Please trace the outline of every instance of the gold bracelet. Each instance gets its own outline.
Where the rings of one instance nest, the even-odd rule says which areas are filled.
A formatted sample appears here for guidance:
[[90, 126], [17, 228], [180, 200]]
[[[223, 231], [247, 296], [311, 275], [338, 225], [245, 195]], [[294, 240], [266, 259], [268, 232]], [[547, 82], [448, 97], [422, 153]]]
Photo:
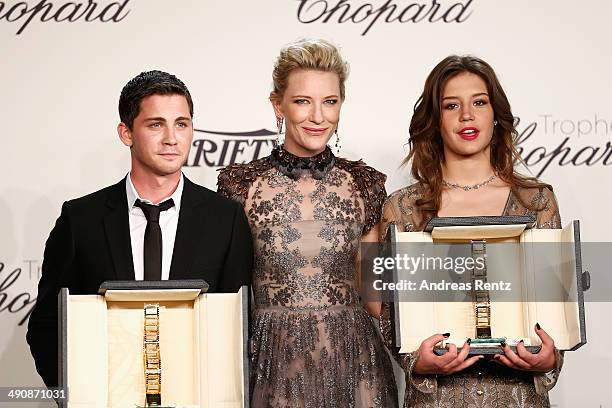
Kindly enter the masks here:
[[487, 282], [486, 251], [486, 240], [473, 240], [471, 243], [472, 259], [482, 259], [482, 268], [476, 264], [472, 272], [472, 279], [473, 291], [472, 291], [475, 320], [475, 339], [491, 339], [491, 311], [489, 290], [476, 290], [476, 281], [480, 279], [483, 283]]
[[144, 307], [144, 342], [143, 346], [144, 360], [145, 394], [145, 407], [157, 407], [161, 406], [161, 365], [159, 335], [159, 304], [146, 304]]

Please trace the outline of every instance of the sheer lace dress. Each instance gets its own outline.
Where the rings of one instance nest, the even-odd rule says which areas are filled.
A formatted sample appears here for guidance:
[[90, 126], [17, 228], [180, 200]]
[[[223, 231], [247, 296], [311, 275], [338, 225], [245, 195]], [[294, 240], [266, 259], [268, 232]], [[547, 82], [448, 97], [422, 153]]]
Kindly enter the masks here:
[[391, 365], [381, 340], [369, 316], [360, 303], [356, 285], [356, 257], [362, 235], [379, 222], [383, 202], [386, 195], [384, 187], [385, 176], [360, 161], [354, 162], [334, 157], [329, 148], [314, 158], [299, 158], [281, 149], [275, 149], [271, 156], [246, 164], [233, 165], [221, 171], [217, 191], [242, 203], [250, 223], [255, 247], [255, 259], [253, 281], [254, 301], [252, 327], [251, 396], [253, 407], [397, 407], [397, 395]]
[[[547, 373], [533, 373], [511, 369], [494, 362], [480, 362], [461, 372], [447, 376], [420, 375], [413, 372], [413, 367], [418, 357], [418, 351], [407, 354], [395, 354], [396, 358], [406, 373], [406, 387], [404, 407], [429, 408], [539, 408], [550, 407], [547, 391], [555, 386], [563, 361], [563, 354], [556, 350], [556, 368]], [[540, 188], [520, 188], [510, 192], [502, 215], [535, 215], [537, 228], [562, 228], [557, 203], [552, 190], [542, 187]], [[385, 232], [390, 223], [395, 223], [399, 231], [417, 231], [423, 220], [423, 215], [414, 202], [422, 196], [422, 186], [417, 183], [399, 190], [390, 195], [384, 205], [381, 233]], [[392, 329], [390, 315], [390, 304], [384, 303], [380, 321], [382, 334], [388, 346], [392, 349]], [[530, 210], [522, 203], [528, 203], [529, 207], [541, 209], [538, 211]]]

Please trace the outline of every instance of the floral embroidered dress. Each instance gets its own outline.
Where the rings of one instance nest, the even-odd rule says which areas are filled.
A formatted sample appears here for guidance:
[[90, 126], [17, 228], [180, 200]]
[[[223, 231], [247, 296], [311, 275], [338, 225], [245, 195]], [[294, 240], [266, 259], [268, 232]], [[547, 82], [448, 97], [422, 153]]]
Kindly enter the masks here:
[[[407, 354], [397, 354], [396, 358], [406, 373], [406, 387], [404, 407], [425, 408], [545, 408], [550, 407], [547, 391], [554, 387], [563, 363], [563, 354], [556, 349], [556, 367], [548, 373], [535, 373], [515, 370], [494, 362], [479, 362], [465, 370], [448, 376], [422, 375], [414, 373], [413, 368], [418, 356], [418, 351]], [[536, 217], [536, 228], [562, 228], [557, 204], [553, 191], [545, 187], [519, 188], [510, 192], [502, 215], [532, 215]], [[400, 231], [418, 231], [424, 217], [415, 203], [422, 195], [422, 186], [417, 183], [394, 192], [389, 196], [384, 206], [381, 232], [384, 234], [388, 225], [393, 222]], [[390, 316], [390, 304], [384, 303], [380, 321], [382, 334], [390, 348], [392, 343], [392, 322]], [[525, 204], [540, 211], [529, 210]]]
[[384, 187], [385, 176], [360, 161], [355, 162], [335, 157], [329, 148], [320, 154], [310, 158], [297, 157], [280, 148], [275, 148], [270, 156], [245, 164], [231, 165], [220, 172], [218, 183], [219, 193], [237, 200], [243, 204], [250, 224], [255, 246], [253, 281], [254, 302], [252, 325], [251, 394], [252, 407], [339, 407], [397, 407], [397, 393], [390, 360], [372, 321], [360, 302], [356, 281], [356, 260], [362, 235], [379, 222], [383, 202], [386, 195]]

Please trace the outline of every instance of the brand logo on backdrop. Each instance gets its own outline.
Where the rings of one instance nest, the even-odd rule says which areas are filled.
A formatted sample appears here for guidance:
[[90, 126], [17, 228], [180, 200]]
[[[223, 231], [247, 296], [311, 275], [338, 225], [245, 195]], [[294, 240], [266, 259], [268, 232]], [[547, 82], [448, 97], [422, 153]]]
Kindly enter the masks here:
[[[537, 120], [523, 125], [520, 118], [516, 118], [518, 135], [516, 142], [517, 149], [529, 169], [536, 177], [540, 177], [552, 166], [562, 167], [567, 166], [608, 166], [612, 164], [612, 121], [607, 121], [595, 115], [590, 119], [561, 119], [549, 114], [541, 114]], [[265, 129], [241, 132], [217, 131], [195, 129], [196, 134], [186, 167], [209, 167], [216, 168], [223, 167], [236, 163], [246, 163], [268, 155], [276, 142], [276, 133]], [[398, 136], [398, 146], [403, 143]]]
[[0, 262], [0, 319], [4, 314], [17, 315], [22, 319], [18, 322], [18, 326], [23, 325], [31, 314], [36, 301], [36, 291], [34, 288], [34, 293], [16, 291], [11, 288], [17, 281], [22, 276], [22, 272], [26, 271], [30, 281], [37, 282], [40, 276], [40, 268], [37, 261], [27, 259], [24, 263], [24, 268], [19, 267], [11, 269], [5, 267], [4, 263]]
[[192, 146], [190, 157], [187, 162], [186, 166], [191, 167], [198, 167], [202, 166], [211, 167], [224, 167], [231, 164], [249, 162], [268, 155], [275, 143], [276, 139], [276, 133], [265, 129], [255, 130], [257, 131], [235, 132], [213, 131], [208, 130], [194, 129], [196, 133]]
[[612, 164], [612, 121], [605, 120], [596, 115], [591, 118], [571, 119], [555, 117], [551, 114], [540, 114], [537, 121], [529, 123], [521, 130], [519, 120], [519, 136], [516, 142], [518, 151], [530, 170], [539, 178], [551, 166], [608, 166]]
[[362, 35], [366, 35], [375, 24], [396, 23], [463, 23], [470, 17], [473, 11], [471, 7], [473, 0], [456, 1], [434, 0], [429, 1], [409, 2], [398, 0], [374, 1], [331, 0], [299, 0], [297, 12], [297, 18], [301, 23], [308, 24], [317, 22], [324, 23], [336, 23], [340, 24], [351, 23], [365, 26]]
[[118, 1], [111, 2], [105, 1], [91, 1], [73, 2], [49, 1], [44, 0], [36, 2], [26, 2], [22, 1], [11, 4], [11, 2], [0, 2], [0, 21], [17, 24], [18, 28], [15, 34], [19, 35], [34, 21], [45, 23], [52, 22], [73, 22], [80, 21], [91, 22], [98, 21], [103, 23], [120, 22], [129, 14], [130, 10], [126, 8], [130, 0]]

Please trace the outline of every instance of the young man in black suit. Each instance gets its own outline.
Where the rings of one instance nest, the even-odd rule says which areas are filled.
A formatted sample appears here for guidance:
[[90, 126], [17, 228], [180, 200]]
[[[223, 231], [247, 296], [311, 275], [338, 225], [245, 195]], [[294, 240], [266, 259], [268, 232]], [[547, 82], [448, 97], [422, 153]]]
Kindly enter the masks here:
[[68, 286], [71, 294], [95, 294], [104, 280], [134, 280], [203, 279], [210, 283], [209, 292], [236, 292], [242, 285], [249, 285], [253, 257], [252, 240], [247, 220], [240, 205], [188, 180], [180, 171], [187, 159], [193, 136], [193, 105], [190, 93], [182, 81], [170, 74], [159, 71], [142, 72], [123, 88], [119, 102], [120, 123], [118, 127], [119, 138], [131, 151], [131, 172], [116, 184], [86, 196], [65, 202], [60, 215], [46, 243], [37, 303], [29, 319], [27, 338], [38, 372], [48, 387], [58, 386], [57, 344], [57, 298], [60, 288]]

